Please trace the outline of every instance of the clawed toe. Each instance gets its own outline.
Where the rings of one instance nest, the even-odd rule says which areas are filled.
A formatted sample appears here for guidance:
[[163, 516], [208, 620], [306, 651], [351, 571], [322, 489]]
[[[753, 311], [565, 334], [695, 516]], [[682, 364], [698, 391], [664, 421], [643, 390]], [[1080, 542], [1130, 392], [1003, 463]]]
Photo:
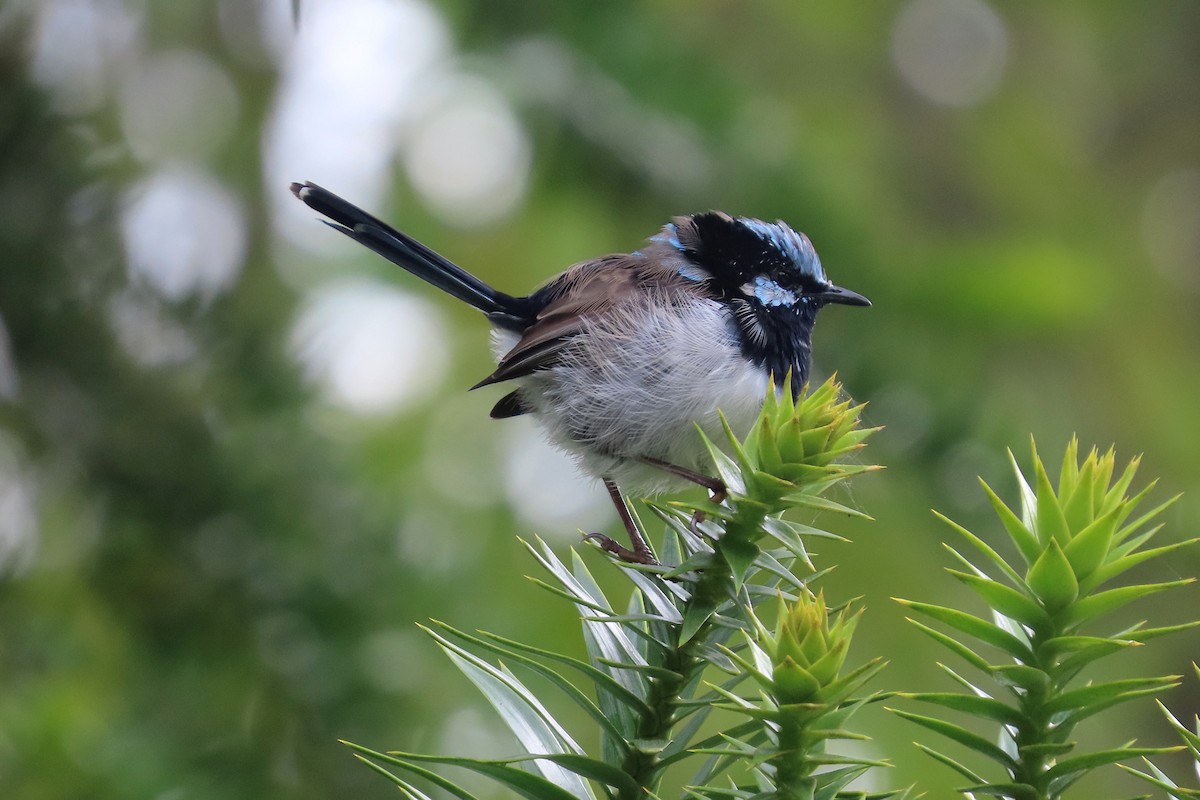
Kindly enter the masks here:
[[597, 541], [601, 549], [614, 555], [623, 562], [650, 565], [660, 565], [658, 561], [649, 550], [630, 549], [620, 544], [609, 536], [599, 533], [589, 533], [583, 537], [585, 541], [590, 540]]

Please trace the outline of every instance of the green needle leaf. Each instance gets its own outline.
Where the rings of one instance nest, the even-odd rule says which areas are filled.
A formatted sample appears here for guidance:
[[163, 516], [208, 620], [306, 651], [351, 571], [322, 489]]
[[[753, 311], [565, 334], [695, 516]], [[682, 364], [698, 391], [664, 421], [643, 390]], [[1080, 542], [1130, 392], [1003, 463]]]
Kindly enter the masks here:
[[902, 693], [895, 695], [932, 704], [1012, 725], [1028, 724], [1028, 720], [1019, 710], [995, 699], [960, 693]]
[[1111, 612], [1132, 601], [1152, 594], [1193, 583], [1195, 579], [1188, 578], [1167, 582], [1126, 586], [1104, 591], [1079, 600], [1068, 612], [1067, 621], [1070, 624], [1080, 623]]
[[989, 607], [1009, 618], [1036, 629], [1046, 629], [1051, 625], [1050, 617], [1040, 605], [1021, 592], [992, 580], [951, 569], [946, 570], [956, 578], [969, 586], [981, 596]]
[[946, 607], [894, 598], [898, 602], [918, 612], [938, 620], [960, 631], [998, 648], [1011, 655], [1021, 663], [1030, 663], [1033, 659], [1033, 655], [1026, 644], [997, 626], [967, 613]]
[[1037, 512], [1036, 523], [1039, 540], [1044, 543], [1055, 541], [1064, 547], [1070, 539], [1071, 533], [1061, 505], [1035, 447], [1033, 457], [1035, 476]]
[[1000, 498], [981, 477], [980, 482], [988, 498], [1006, 530], [1010, 538], [1018, 548], [1027, 564], [1032, 564], [1042, 551], [1042, 547], [1037, 537], [1022, 521]]
[[1161, 754], [1181, 750], [1183, 747], [1169, 748], [1139, 748], [1128, 747], [1095, 752], [1082, 755], [1061, 761], [1046, 772], [1045, 776], [1050, 780], [1060, 779], [1071, 776], [1076, 773], [1089, 771], [1097, 767], [1140, 756]]
[[1012, 758], [1000, 748], [988, 740], [957, 725], [940, 719], [889, 708], [889, 710], [901, 717], [934, 731], [955, 741], [970, 749], [982, 754], [999, 763], [1007, 770], [1017, 766]]
[[1075, 601], [1078, 596], [1079, 585], [1071, 565], [1057, 539], [1050, 539], [1048, 545], [1042, 554], [1030, 569], [1026, 581], [1030, 588], [1041, 601], [1048, 612], [1054, 613], [1065, 608]]

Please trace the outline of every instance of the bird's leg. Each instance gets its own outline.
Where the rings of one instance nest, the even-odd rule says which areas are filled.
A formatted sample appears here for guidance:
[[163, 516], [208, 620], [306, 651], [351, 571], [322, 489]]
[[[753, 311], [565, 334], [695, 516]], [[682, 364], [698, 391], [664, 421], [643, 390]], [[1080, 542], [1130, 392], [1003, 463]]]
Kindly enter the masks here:
[[625, 547], [606, 535], [598, 533], [587, 534], [584, 539], [594, 539], [599, 542], [601, 549], [613, 554], [625, 562], [654, 565], [659, 563], [635, 523], [617, 485], [610, 479], [604, 478], [603, 482], [629, 535], [632, 549]]
[[643, 463], [663, 470], [675, 476], [706, 488], [712, 493], [712, 501], [716, 503], [723, 502], [727, 495], [727, 486], [718, 478], [706, 475], [653, 457], [643, 456], [638, 459]]
[[[702, 486], [711, 492], [710, 500], [715, 504], [721, 504], [728, 495], [728, 490], [724, 482], [718, 478], [702, 474], [656, 458], [645, 456], [640, 458], [642, 462], [661, 469], [680, 478]], [[706, 519], [703, 511], [694, 511], [690, 525], [693, 534], [698, 534], [698, 525]]]

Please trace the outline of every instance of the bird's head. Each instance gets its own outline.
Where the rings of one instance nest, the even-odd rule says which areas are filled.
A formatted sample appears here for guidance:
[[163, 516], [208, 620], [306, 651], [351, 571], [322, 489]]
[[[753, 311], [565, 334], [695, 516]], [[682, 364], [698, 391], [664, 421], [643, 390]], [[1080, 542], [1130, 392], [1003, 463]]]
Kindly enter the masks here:
[[812, 317], [822, 306], [833, 303], [870, 306], [869, 300], [860, 294], [834, 285], [825, 274], [819, 258], [809, 238], [781, 221], [770, 223], [753, 218], [733, 217], [722, 212], [711, 211], [675, 219], [653, 238], [671, 245], [686, 257], [686, 265], [679, 271], [687, 278], [706, 282], [723, 297], [732, 302], [742, 301], [755, 309], [789, 311]]
[[869, 300], [860, 294], [834, 285], [827, 277], [809, 238], [781, 221], [771, 223], [712, 211], [675, 219], [652, 239], [668, 246], [681, 255], [679, 275], [700, 284], [712, 296], [729, 307], [745, 356], [781, 375], [791, 371], [800, 386], [808, 377], [812, 329], [818, 311], [827, 304], [870, 306]]

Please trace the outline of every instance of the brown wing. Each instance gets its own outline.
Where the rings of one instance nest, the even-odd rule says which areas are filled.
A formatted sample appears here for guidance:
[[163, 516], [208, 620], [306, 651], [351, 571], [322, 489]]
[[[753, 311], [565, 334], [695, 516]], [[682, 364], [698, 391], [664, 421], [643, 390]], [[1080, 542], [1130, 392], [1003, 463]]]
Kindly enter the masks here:
[[645, 291], [647, 264], [645, 259], [632, 256], [612, 256], [578, 265], [565, 273], [556, 281], [558, 296], [543, 308], [515, 346], [502, 358], [496, 370], [472, 389], [517, 378], [554, 365], [575, 336], [583, 331], [586, 319], [602, 314], [635, 292]]

